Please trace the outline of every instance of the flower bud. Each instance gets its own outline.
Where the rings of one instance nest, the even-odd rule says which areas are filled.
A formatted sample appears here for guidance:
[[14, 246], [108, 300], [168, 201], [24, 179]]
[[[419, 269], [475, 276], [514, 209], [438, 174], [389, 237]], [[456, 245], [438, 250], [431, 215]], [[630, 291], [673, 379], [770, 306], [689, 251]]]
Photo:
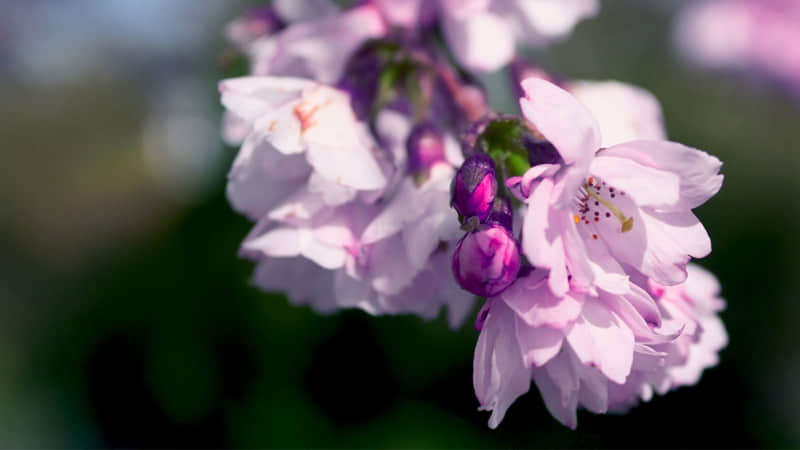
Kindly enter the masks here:
[[525, 133], [522, 138], [523, 146], [528, 150], [528, 159], [531, 167], [542, 164], [562, 164], [563, 160], [558, 151], [551, 142], [543, 138], [536, 136], [531, 133]]
[[245, 47], [260, 37], [274, 34], [282, 29], [285, 25], [272, 6], [259, 6], [248, 10], [243, 16], [229, 24], [226, 32], [230, 41], [240, 47]]
[[337, 86], [341, 89], [349, 93], [353, 110], [358, 118], [364, 120], [368, 119], [378, 95], [380, 75], [387, 61], [381, 56], [382, 42], [374, 41], [364, 45], [350, 57], [344, 69], [343, 74]]
[[430, 122], [421, 122], [413, 127], [406, 141], [406, 146], [408, 157], [408, 172], [414, 174], [426, 171], [435, 164], [446, 160], [444, 146], [444, 137], [442, 132], [437, 126]]
[[481, 221], [485, 220], [491, 211], [493, 203], [497, 193], [498, 186], [494, 162], [487, 154], [474, 154], [467, 159], [455, 174], [451, 187], [451, 204], [461, 216], [467, 218], [475, 216]]
[[498, 295], [515, 281], [520, 269], [521, 260], [517, 243], [508, 229], [499, 225], [488, 225], [467, 234], [459, 241], [452, 258], [452, 271], [456, 280], [462, 288], [478, 296], [487, 297]]
[[499, 195], [494, 201], [489, 216], [485, 219], [485, 224], [499, 225], [504, 227], [509, 230], [512, 230], [513, 218], [513, 212], [510, 201], [506, 198]]

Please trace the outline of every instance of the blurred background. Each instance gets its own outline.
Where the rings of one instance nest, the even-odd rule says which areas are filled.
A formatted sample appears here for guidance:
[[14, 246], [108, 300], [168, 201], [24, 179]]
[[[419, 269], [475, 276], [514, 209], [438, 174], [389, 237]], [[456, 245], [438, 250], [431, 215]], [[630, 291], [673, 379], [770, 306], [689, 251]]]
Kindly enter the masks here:
[[[707, 371], [698, 385], [658, 397], [623, 416], [580, 414], [578, 430], [569, 431], [550, 417], [535, 389], [516, 402], [497, 431], [489, 430], [472, 390], [472, 355], [477, 333], [469, 323], [453, 333], [442, 317], [429, 323], [414, 317], [372, 317], [353, 311], [322, 317], [305, 308], [294, 308], [280, 295], [266, 295], [249, 286], [252, 264], [236, 258], [237, 247], [251, 225], [229, 208], [224, 195], [225, 174], [237, 150], [221, 144], [216, 81], [228, 73], [229, 48], [222, 37], [222, 25], [241, 13], [247, 1], [189, 0], [6, 0], [0, 3], [0, 366], [0, 446], [7, 447], [606, 447], [800, 447], [800, 257], [800, 156], [800, 98], [752, 74], [704, 70], [684, 63], [672, 45], [672, 20], [679, 1], [606, 0], [597, 18], [581, 23], [570, 40], [529, 56], [546, 68], [572, 78], [615, 79], [643, 86], [661, 99], [670, 138], [709, 151], [724, 160], [725, 183], [720, 194], [697, 211], [713, 238], [715, 252], [700, 263], [719, 276], [729, 308], [722, 314], [731, 339], [719, 366]], [[503, 81], [502, 73], [487, 80], [495, 88]], [[499, 94], [501, 108], [510, 108], [510, 97]], [[800, 51], [800, 42], [786, 42], [787, 51]]]

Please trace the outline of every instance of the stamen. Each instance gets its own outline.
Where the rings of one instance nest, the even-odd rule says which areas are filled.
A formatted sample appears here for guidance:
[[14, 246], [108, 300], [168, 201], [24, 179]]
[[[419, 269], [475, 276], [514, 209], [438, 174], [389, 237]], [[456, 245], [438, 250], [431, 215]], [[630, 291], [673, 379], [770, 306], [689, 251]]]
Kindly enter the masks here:
[[[633, 217], [625, 217], [625, 215], [610, 202], [600, 196], [592, 189], [590, 189], [590, 183], [585, 183], [584, 188], [586, 193], [597, 202], [603, 204], [622, 224], [621, 232], [627, 232], [631, 230], [633, 226]], [[613, 187], [608, 189], [613, 190]]]

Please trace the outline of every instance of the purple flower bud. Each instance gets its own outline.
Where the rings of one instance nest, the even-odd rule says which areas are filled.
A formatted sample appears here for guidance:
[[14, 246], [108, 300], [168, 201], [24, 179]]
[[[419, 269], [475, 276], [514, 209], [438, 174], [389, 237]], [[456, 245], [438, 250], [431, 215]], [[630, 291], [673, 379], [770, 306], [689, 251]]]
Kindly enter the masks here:
[[351, 56], [344, 69], [342, 77], [337, 86], [350, 94], [351, 106], [359, 119], [366, 120], [369, 116], [374, 103], [377, 99], [379, 78], [386, 63], [385, 58], [381, 56], [380, 51], [381, 41], [369, 41]]
[[524, 146], [528, 151], [528, 157], [531, 167], [541, 164], [562, 164], [563, 160], [558, 151], [550, 142], [543, 138], [540, 138], [529, 133], [524, 133], [522, 141]]
[[282, 20], [271, 6], [258, 6], [247, 10], [243, 17], [248, 32], [254, 37], [269, 35], [275, 33], [285, 26]]
[[521, 263], [520, 255], [517, 243], [507, 228], [499, 225], [488, 225], [476, 231], [467, 233], [459, 242], [452, 257], [452, 271], [455, 278], [462, 288], [478, 296], [487, 297], [498, 295], [515, 281], [519, 272]]
[[488, 155], [478, 153], [471, 156], [465, 161], [456, 173], [451, 186], [451, 204], [461, 216], [468, 218], [474, 216], [478, 217], [480, 221], [485, 220], [491, 211], [493, 202], [497, 193], [498, 185], [494, 163]]
[[435, 164], [446, 160], [444, 148], [444, 137], [442, 131], [434, 124], [430, 122], [421, 122], [413, 127], [406, 141], [406, 147], [408, 154], [408, 171], [413, 174], [425, 171]]
[[484, 223], [502, 226], [509, 230], [512, 230], [513, 218], [513, 212], [510, 201], [504, 197], [497, 197], [493, 203], [491, 211]]

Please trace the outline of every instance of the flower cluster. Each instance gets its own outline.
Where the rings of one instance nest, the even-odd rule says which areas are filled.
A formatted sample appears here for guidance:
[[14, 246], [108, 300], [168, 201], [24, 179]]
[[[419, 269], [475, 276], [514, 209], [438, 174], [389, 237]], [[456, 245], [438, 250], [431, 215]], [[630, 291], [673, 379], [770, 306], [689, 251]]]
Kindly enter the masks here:
[[[432, 318], [446, 305], [451, 325], [458, 326], [471, 311], [475, 296], [486, 298], [474, 326], [480, 331], [474, 359], [475, 391], [482, 409], [491, 410], [490, 427], [498, 426], [510, 404], [535, 383], [553, 417], [574, 428], [578, 407], [599, 413], [626, 408], [675, 387], [695, 383], [727, 341], [717, 313], [723, 306], [715, 278], [688, 261], [711, 252], [709, 236], [692, 212], [721, 188], [720, 161], [704, 152], [666, 140], [660, 107], [652, 94], [624, 83], [575, 81], [557, 78], [514, 57], [514, 43], [542, 44], [566, 35], [579, 19], [595, 14], [595, 0], [529, 1], [372, 0], [342, 10], [324, 0], [276, 0], [269, 6], [251, 11], [228, 26], [229, 41], [249, 57], [251, 76], [220, 81], [221, 100], [226, 109], [222, 135], [241, 147], [229, 175], [227, 191], [232, 207], [257, 223], [241, 246], [240, 254], [256, 262], [254, 283], [263, 290], [285, 292], [293, 304], [308, 304], [321, 313], [357, 307], [371, 314], [412, 314]], [[511, 62], [512, 85], [520, 97], [520, 116], [494, 114], [473, 72], [493, 70]]]
[[675, 30], [675, 38], [680, 50], [691, 60], [708, 67], [734, 69], [764, 74], [800, 94], [800, 53], [786, 44], [800, 40], [800, 3], [794, 0], [706, 0], [688, 5], [680, 13]]

